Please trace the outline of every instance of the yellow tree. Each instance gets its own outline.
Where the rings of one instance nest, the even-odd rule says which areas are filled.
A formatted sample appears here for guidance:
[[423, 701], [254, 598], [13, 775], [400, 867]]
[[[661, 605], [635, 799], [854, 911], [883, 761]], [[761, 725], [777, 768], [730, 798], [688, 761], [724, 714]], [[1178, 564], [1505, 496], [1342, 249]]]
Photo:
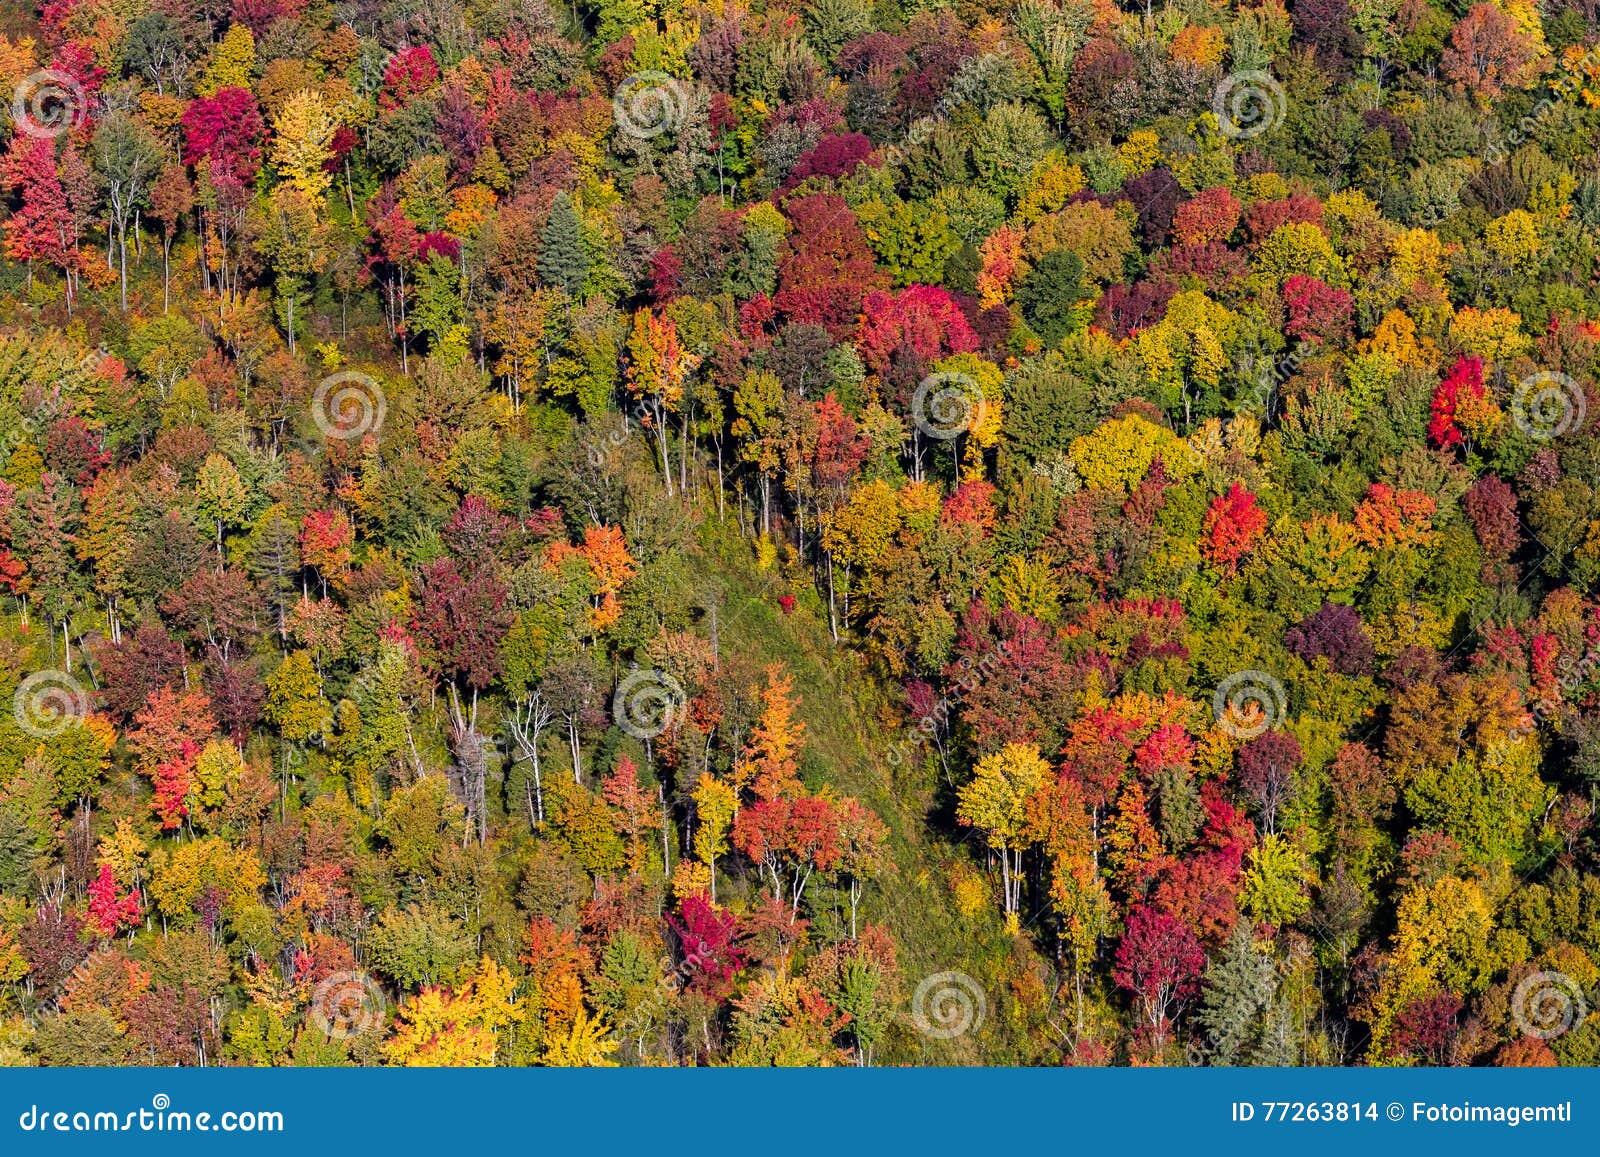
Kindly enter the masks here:
[[1131, 488], [1144, 478], [1155, 458], [1159, 456], [1169, 477], [1183, 478], [1195, 472], [1196, 464], [1188, 446], [1173, 432], [1137, 414], [1128, 414], [1104, 423], [1093, 431], [1074, 439], [1069, 450], [1072, 461], [1085, 483], [1092, 489]]
[[330, 723], [328, 704], [324, 698], [322, 680], [306, 650], [297, 650], [287, 656], [266, 680], [268, 693], [264, 714], [267, 720], [277, 725], [283, 737], [292, 743], [305, 743], [323, 734]]
[[1487, 223], [1484, 236], [1485, 246], [1517, 276], [1528, 276], [1536, 271], [1543, 257], [1545, 245], [1537, 218], [1523, 209], [1516, 209]]
[[1024, 849], [1028, 799], [1045, 783], [1050, 770], [1035, 744], [1012, 743], [979, 761], [972, 779], [959, 790], [957, 812], [959, 823], [982, 830], [990, 848], [998, 855], [1002, 866], [1003, 908], [1009, 925], [1016, 926], [1022, 880], [1021, 856]]
[[1400, 1013], [1413, 1001], [1443, 991], [1467, 998], [1486, 990], [1495, 973], [1518, 958], [1517, 946], [1503, 941], [1495, 926], [1489, 900], [1478, 884], [1447, 875], [1431, 884], [1414, 888], [1400, 899], [1393, 948], [1387, 958], [1378, 990], [1359, 1012], [1371, 1027], [1370, 1059], [1379, 1063], [1390, 1059], [1389, 1037]]
[[320, 92], [308, 89], [296, 93], [288, 99], [273, 121], [272, 159], [281, 177], [313, 202], [321, 201], [331, 182], [331, 174], [325, 166], [331, 155], [330, 145], [337, 125]]
[[247, 848], [235, 848], [219, 838], [209, 836], [182, 844], [171, 850], [159, 849], [151, 854], [148, 893], [159, 911], [167, 920], [180, 927], [191, 927], [198, 917], [198, 902], [210, 891], [215, 890], [223, 894], [223, 911], [230, 913], [256, 901], [260, 889], [266, 885], [266, 876], [255, 853]]
[[191, 823], [201, 827], [215, 816], [227, 801], [230, 789], [246, 768], [238, 749], [232, 743], [218, 739], [211, 739], [196, 760], [189, 799]]
[[549, 1067], [616, 1067], [610, 1056], [618, 1046], [616, 1041], [609, 1038], [609, 1030], [602, 1018], [589, 1016], [586, 1011], [580, 1010], [567, 1032], [547, 1040], [543, 1061]]
[[205, 71], [196, 90], [199, 96], [213, 96], [220, 90], [226, 88], [250, 88], [256, 57], [254, 37], [246, 24], [237, 21], [230, 24], [226, 33], [213, 49]]
[[1340, 286], [1347, 280], [1344, 265], [1323, 230], [1317, 225], [1307, 222], [1295, 222], [1279, 226], [1263, 241], [1257, 254], [1254, 271], [1257, 278], [1279, 287], [1289, 277], [1299, 274], [1315, 277], [1330, 285]]
[[195, 486], [200, 511], [216, 528], [216, 549], [220, 560], [223, 552], [223, 540], [225, 528], [241, 526], [251, 498], [237, 469], [229, 459], [220, 454], [213, 452], [206, 457], [199, 470]]
[[755, 369], [736, 387], [733, 398], [736, 415], [731, 427], [733, 435], [739, 439], [739, 455], [741, 460], [756, 467], [761, 489], [762, 509], [762, 535], [770, 534], [770, 520], [772, 480], [780, 465], [780, 439], [785, 411], [783, 385], [773, 373]]
[[1249, 854], [1248, 861], [1241, 883], [1240, 904], [1256, 921], [1274, 925], [1287, 925], [1300, 917], [1311, 906], [1307, 887], [1312, 880], [1303, 852], [1283, 833], [1274, 833], [1265, 836]]
[[488, 1067], [495, 1063], [499, 1030], [521, 1021], [522, 1003], [512, 997], [516, 982], [508, 971], [485, 955], [462, 989], [427, 988], [399, 1010], [400, 1028], [382, 1050], [391, 1064], [415, 1067]]
[[101, 838], [97, 846], [96, 865], [110, 865], [118, 881], [138, 887], [142, 879], [143, 867], [150, 847], [139, 834], [130, 818], [124, 817], [119, 819], [113, 832]]
[[1238, 316], [1197, 289], [1176, 294], [1161, 322], [1140, 330], [1134, 338], [1134, 348], [1145, 379], [1159, 391], [1163, 407], [1173, 409], [1181, 402], [1186, 426], [1192, 422], [1192, 411], [1195, 401], [1216, 393], [1224, 373], [1231, 367], [1230, 352], [1238, 332]]
[[1502, 306], [1479, 310], [1473, 307], [1464, 307], [1451, 319], [1450, 334], [1465, 352], [1496, 364], [1504, 363], [1526, 351], [1530, 342], [1522, 327], [1522, 319], [1519, 314]]
[[701, 357], [684, 349], [675, 323], [668, 317], [646, 308], [636, 312], [628, 344], [629, 363], [626, 376], [627, 389], [647, 407], [649, 420], [655, 429], [665, 485], [669, 497], [674, 493], [672, 469], [666, 438], [666, 420], [668, 412], [676, 412], [681, 403], [687, 378], [700, 365]]
[[886, 556], [902, 523], [898, 497], [893, 488], [883, 479], [876, 480], [856, 488], [842, 505], [821, 514], [821, 543], [830, 560], [830, 622], [832, 621], [834, 593], [831, 568], [836, 565], [843, 569], [843, 613], [845, 621], [849, 623], [852, 578], [858, 568], [867, 573], [876, 569]]
[[479, 311], [479, 320], [484, 341], [500, 351], [492, 369], [505, 379], [514, 413], [520, 411], [525, 380], [533, 378], [548, 347], [546, 337], [552, 310], [564, 296], [556, 290], [538, 290], [525, 295], [509, 294], [495, 298], [492, 303]]
[[738, 805], [737, 794], [729, 784], [713, 775], [701, 776], [693, 792], [697, 821], [693, 841], [695, 855], [707, 870], [706, 885], [711, 900], [715, 901], [715, 862], [717, 857], [728, 850], [728, 833]]
[[933, 367], [938, 373], [952, 376], [969, 385], [969, 392], [977, 395], [968, 399], [971, 406], [969, 421], [961, 439], [961, 456], [958, 467], [962, 481], [978, 480], [984, 476], [984, 453], [998, 444], [1003, 422], [1002, 389], [1004, 374], [998, 366], [977, 354], [963, 353], [936, 362]]

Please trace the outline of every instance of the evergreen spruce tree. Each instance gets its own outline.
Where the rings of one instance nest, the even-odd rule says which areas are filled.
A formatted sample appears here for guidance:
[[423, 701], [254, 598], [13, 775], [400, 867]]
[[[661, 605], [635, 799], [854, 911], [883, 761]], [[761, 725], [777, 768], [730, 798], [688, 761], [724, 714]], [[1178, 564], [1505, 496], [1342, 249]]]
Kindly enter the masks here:
[[547, 284], [563, 288], [570, 297], [576, 297], [588, 274], [588, 258], [582, 241], [580, 224], [576, 211], [568, 194], [561, 191], [555, 196], [541, 241], [541, 249], [537, 264], [539, 275]]
[[1300, 1063], [1300, 1052], [1297, 1045], [1294, 1018], [1287, 1002], [1275, 994], [1261, 1019], [1257, 1043], [1249, 1062], [1262, 1067], [1289, 1067]]
[[1205, 1045], [1208, 1058], [1214, 1064], [1228, 1065], [1252, 1062], [1254, 1058], [1246, 1055], [1253, 1041], [1263, 1039], [1265, 1027], [1258, 1022], [1271, 1004], [1277, 987], [1275, 966], [1269, 953], [1256, 943], [1252, 930], [1246, 921], [1240, 920], [1236, 925], [1220, 957], [1207, 968], [1204, 997], [1196, 1018], [1206, 1035]]

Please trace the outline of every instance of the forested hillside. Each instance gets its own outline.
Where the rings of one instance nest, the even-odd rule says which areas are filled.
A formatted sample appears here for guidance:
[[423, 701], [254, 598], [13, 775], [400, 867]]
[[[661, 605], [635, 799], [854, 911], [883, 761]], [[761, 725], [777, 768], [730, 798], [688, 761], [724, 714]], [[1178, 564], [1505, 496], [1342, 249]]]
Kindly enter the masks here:
[[0, 13], [0, 578], [0, 1048], [15, 1065], [1586, 1065], [1600, 1062], [1600, 671], [1600, 8], [1558, 0], [1182, 0], [1159, 7], [1089, 0], [59, 0]]

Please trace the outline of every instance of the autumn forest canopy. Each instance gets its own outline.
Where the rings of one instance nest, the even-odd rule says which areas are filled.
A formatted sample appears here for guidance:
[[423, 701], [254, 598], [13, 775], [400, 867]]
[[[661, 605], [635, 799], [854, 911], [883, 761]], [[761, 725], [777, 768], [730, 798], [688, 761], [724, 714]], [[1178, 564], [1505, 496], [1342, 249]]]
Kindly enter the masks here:
[[0, 10], [0, 1053], [6, 1065], [1598, 1065], [1600, 1035], [1600, 6], [1559, 0], [631, 0], [60, 0]]

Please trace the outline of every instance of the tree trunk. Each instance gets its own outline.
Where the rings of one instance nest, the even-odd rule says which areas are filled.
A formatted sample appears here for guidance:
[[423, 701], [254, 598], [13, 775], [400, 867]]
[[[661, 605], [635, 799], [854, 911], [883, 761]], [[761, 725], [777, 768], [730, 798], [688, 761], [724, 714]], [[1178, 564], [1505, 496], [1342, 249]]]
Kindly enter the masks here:
[[573, 766], [574, 782], [581, 785], [581, 755], [576, 716], [568, 716], [567, 721], [568, 734]]
[[833, 642], [836, 646], [839, 640], [836, 613], [836, 605], [832, 556], [830, 552], [826, 556], [827, 572], [829, 619], [830, 632]]
[[661, 458], [664, 483], [669, 497], [674, 495], [673, 471], [668, 448], [664, 415], [658, 406], [656, 414], [656, 425], [658, 437], [658, 445]]

